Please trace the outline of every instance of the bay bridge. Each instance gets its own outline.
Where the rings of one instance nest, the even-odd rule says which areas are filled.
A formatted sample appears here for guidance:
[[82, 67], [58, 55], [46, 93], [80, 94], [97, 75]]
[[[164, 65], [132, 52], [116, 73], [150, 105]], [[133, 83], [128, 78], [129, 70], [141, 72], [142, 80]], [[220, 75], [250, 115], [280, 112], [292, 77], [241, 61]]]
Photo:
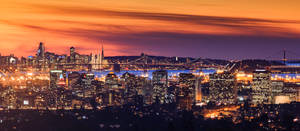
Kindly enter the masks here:
[[[99, 68], [101, 67], [109, 67], [120, 66], [120, 68], [131, 68], [145, 70], [153, 68], [167, 68], [165, 67], [172, 68], [190, 69], [209, 68], [221, 68], [225, 67], [225, 64], [221, 65], [215, 62], [213, 62], [207, 59], [203, 59], [199, 58], [195, 59], [186, 58], [186, 60], [184, 61], [172, 61], [170, 57], [167, 57], [163, 59], [157, 60], [146, 55], [143, 55], [136, 59], [132, 60], [120, 61], [122, 60], [115, 61], [111, 60], [110, 62], [103, 64], [80, 63], [59, 63], [55, 64], [56, 68], [59, 69], [65, 68], [69, 69], [73, 69], [77, 66], [86, 68], [90, 70], [100, 70], [104, 68]], [[98, 69], [94, 69], [91, 67], [99, 67]]]
[[[135, 56], [131, 58], [127, 57], [121, 58], [113, 57], [109, 58], [107, 63], [95, 64], [96, 63], [66, 62], [60, 62], [44, 64], [42, 63], [32, 65], [31, 68], [38, 69], [46, 68], [49, 69], [54, 69], [79, 70], [104, 70], [111, 69], [115, 67], [119, 67], [121, 69], [129, 69], [127, 70], [134, 69], [140, 70], [159, 69], [204, 69], [208, 68], [221, 69], [231, 69], [234, 63], [239, 61], [217, 60], [213, 59], [191, 58], [185, 58], [181, 57], [180, 59], [177, 57], [164, 57], [156, 56], [143, 55], [139, 56]], [[296, 53], [286, 50], [282, 50], [269, 56], [264, 58], [264, 59], [268, 61], [277, 62], [277, 64], [272, 65], [269, 67], [273, 69], [284, 68], [300, 68], [300, 61], [298, 53]], [[31, 66], [25, 65], [17, 64], [15, 65], [1, 65], [2, 70], [4, 69], [12, 72], [17, 69], [27, 68]]]

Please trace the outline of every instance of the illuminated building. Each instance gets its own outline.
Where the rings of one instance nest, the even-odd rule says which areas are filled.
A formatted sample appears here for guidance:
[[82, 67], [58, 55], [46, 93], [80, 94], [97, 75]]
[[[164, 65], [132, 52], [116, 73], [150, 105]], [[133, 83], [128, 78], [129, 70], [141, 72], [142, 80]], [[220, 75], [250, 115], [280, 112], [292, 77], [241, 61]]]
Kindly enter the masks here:
[[15, 90], [11, 87], [8, 87], [7, 89], [3, 91], [2, 89], [1, 93], [0, 102], [1, 106], [8, 107], [6, 108], [11, 109], [16, 108], [16, 104], [17, 98]]
[[252, 93], [251, 94], [251, 100], [253, 104], [270, 104], [272, 99], [272, 95], [271, 80], [271, 76], [270, 72], [269, 72], [265, 70], [257, 70], [253, 72], [253, 80], [251, 84]]
[[152, 96], [153, 102], [157, 102], [161, 104], [165, 103], [165, 98], [167, 94], [168, 80], [168, 72], [164, 70], [159, 70], [152, 73], [153, 78], [152, 79], [153, 91]]
[[242, 71], [240, 71], [235, 74], [235, 75], [237, 91], [237, 102], [240, 103], [244, 103], [245, 101], [249, 101], [251, 97], [251, 83], [253, 79], [253, 75], [249, 73], [246, 73]]
[[236, 84], [237, 88], [237, 102], [240, 103], [245, 103], [243, 102], [247, 101], [251, 99], [251, 83], [245, 82], [239, 82]]
[[137, 87], [138, 85], [136, 76], [127, 72], [123, 74], [121, 78], [122, 78], [122, 82], [123, 86], [125, 89], [125, 102], [128, 103], [134, 103], [134, 97], [138, 94]]
[[80, 87], [80, 83], [81, 75], [79, 72], [70, 72], [68, 75], [68, 88], [73, 90], [79, 87]]
[[51, 107], [56, 107], [64, 105], [64, 99], [63, 99], [65, 96], [63, 94], [64, 91], [67, 86], [66, 83], [66, 75], [65, 71], [61, 70], [51, 70], [50, 73], [50, 91], [47, 95], [48, 106], [49, 105]]
[[138, 77], [138, 85], [139, 85], [137, 89], [138, 93], [138, 95], [142, 95], [143, 97], [144, 103], [149, 105], [152, 104], [152, 97], [153, 89], [152, 85], [151, 80], [150, 80], [146, 77]]
[[224, 72], [217, 74], [219, 73], [210, 74], [209, 91], [209, 101], [215, 102], [218, 103], [224, 103], [231, 104], [235, 102], [236, 100], [236, 93], [235, 78], [234, 74], [228, 72]]
[[65, 71], [61, 70], [51, 70], [50, 73], [50, 88], [55, 88], [53, 89], [60, 87], [65, 87], [66, 85], [66, 75]]
[[96, 94], [96, 90], [94, 86], [93, 85], [94, 78], [94, 74], [90, 73], [85, 73], [83, 74], [82, 75], [81, 81], [81, 85], [83, 96], [84, 98], [88, 97], [92, 97]]
[[45, 48], [43, 43], [41, 41], [40, 43], [37, 51], [36, 58], [36, 65], [37, 69], [44, 70], [46, 68], [45, 53]]
[[108, 61], [104, 59], [104, 49], [102, 45], [102, 48], [101, 53], [97, 54], [91, 54], [91, 59], [89, 63], [92, 64], [92, 70], [100, 70], [104, 68], [107, 68], [108, 64]]
[[147, 82], [145, 78], [141, 77], [138, 77], [133, 74], [126, 72], [121, 76], [121, 80], [122, 86], [125, 90], [124, 93], [124, 97], [125, 103], [135, 104], [140, 104], [140, 105], [144, 103], [144, 95], [143, 89], [144, 89], [147, 87], [145, 86]]
[[288, 96], [291, 102], [292, 101], [298, 101], [299, 103], [300, 99], [300, 87], [299, 83], [285, 83], [283, 88], [282, 95], [284, 96]]
[[[273, 103], [279, 103], [277, 102], [276, 102], [276, 98], [278, 98], [278, 96], [282, 96], [283, 94], [284, 82], [282, 81], [272, 81], [271, 84], [272, 94], [271, 98], [272, 96], [271, 100], [272, 99], [271, 103], [275, 104]], [[278, 102], [278, 99], [277, 100]]]
[[16, 57], [12, 54], [8, 55], [10, 56], [1, 56], [0, 54], [0, 62], [1, 66], [16, 66], [18, 63], [18, 58]]
[[180, 73], [179, 76], [179, 89], [177, 97], [178, 97], [177, 100], [179, 108], [180, 109], [191, 110], [192, 105], [196, 102], [196, 89], [195, 85], [196, 81], [196, 77], [193, 74], [189, 73]]
[[115, 106], [122, 105], [124, 102], [124, 89], [119, 85], [119, 81], [117, 76], [112, 72], [111, 72], [106, 76], [105, 81], [105, 83], [103, 95], [103, 100], [104, 105], [111, 106]]
[[202, 92], [202, 82], [204, 79], [204, 77], [200, 76], [196, 76], [195, 87], [195, 94], [196, 92], [195, 97], [195, 102], [196, 104], [202, 102], [202, 95], [203, 97]]
[[119, 87], [119, 83], [118, 85], [119, 80], [118, 82], [118, 76], [113, 73], [115, 72], [110, 72], [110, 73], [106, 75], [105, 80], [105, 87], [109, 89], [118, 89]]
[[167, 90], [167, 95], [166, 100], [165, 98], [166, 103], [172, 103], [176, 102], [177, 91], [180, 90], [178, 88], [180, 87], [173, 85], [172, 85], [168, 87]]

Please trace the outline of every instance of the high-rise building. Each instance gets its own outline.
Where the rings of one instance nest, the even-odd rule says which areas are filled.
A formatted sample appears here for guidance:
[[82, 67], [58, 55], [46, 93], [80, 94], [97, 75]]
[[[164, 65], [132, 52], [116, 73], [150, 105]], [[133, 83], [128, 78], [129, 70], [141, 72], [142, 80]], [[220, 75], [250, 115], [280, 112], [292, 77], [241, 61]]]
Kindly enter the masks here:
[[105, 80], [105, 84], [104, 89], [105, 90], [103, 96], [104, 96], [103, 101], [104, 99], [104, 105], [111, 106], [118, 106], [123, 104], [124, 102], [124, 90], [119, 84], [119, 80], [117, 75], [116, 75], [112, 72], [111, 72], [106, 76]]
[[44, 59], [45, 52], [45, 48], [43, 43], [41, 42], [40, 42], [37, 52], [36, 57], [37, 55], [37, 59], [42, 60], [40, 59]]
[[270, 104], [272, 100], [272, 96], [271, 79], [271, 75], [269, 71], [265, 70], [255, 70], [253, 73], [253, 80], [251, 84], [251, 90], [252, 88], [251, 97], [252, 97], [251, 100], [253, 104]]
[[177, 100], [180, 109], [191, 110], [192, 105], [196, 102], [196, 88], [195, 84], [196, 82], [196, 78], [193, 74], [189, 73], [180, 73], [179, 76], [179, 91], [177, 97], [178, 97]]
[[95, 77], [95, 75], [91, 73], [86, 73], [82, 74], [81, 82], [81, 86], [83, 95], [84, 98], [88, 97], [92, 97], [95, 96], [96, 92], [96, 88], [93, 86], [93, 82]]
[[138, 84], [136, 76], [133, 74], [131, 74], [127, 72], [125, 73], [121, 76], [122, 80], [122, 85], [125, 90], [125, 94], [124, 99], [125, 97], [125, 103], [134, 103], [134, 99], [137, 94], [138, 96], [138, 90], [137, 92], [138, 85], [136, 84]]
[[76, 55], [75, 48], [74, 47], [70, 47], [70, 61], [71, 63], [75, 63], [76, 61]]
[[37, 51], [36, 58], [36, 67], [43, 70], [44, 69], [46, 65], [45, 56], [45, 48], [43, 43], [41, 41], [40, 43]]
[[113, 72], [111, 72], [107, 74], [105, 78], [105, 88], [112, 89], [118, 89], [119, 87], [119, 83], [118, 76]]
[[235, 79], [234, 74], [233, 74], [229, 72], [224, 72], [222, 73], [215, 73], [210, 75], [209, 90], [209, 101], [215, 102], [218, 103], [230, 104], [235, 103], [236, 99], [236, 92]]
[[152, 73], [152, 79], [153, 91], [152, 96], [153, 102], [157, 102], [161, 104], [165, 103], [165, 99], [167, 94], [168, 80], [168, 72], [164, 70], [159, 70]]
[[276, 99], [278, 96], [282, 96], [283, 94], [284, 82], [282, 81], [272, 81], [271, 84], [271, 102], [272, 104], [276, 103]]
[[298, 101], [299, 103], [300, 99], [300, 88], [299, 83], [285, 83], [282, 91], [282, 95], [284, 96], [288, 96], [290, 102], [291, 101]]

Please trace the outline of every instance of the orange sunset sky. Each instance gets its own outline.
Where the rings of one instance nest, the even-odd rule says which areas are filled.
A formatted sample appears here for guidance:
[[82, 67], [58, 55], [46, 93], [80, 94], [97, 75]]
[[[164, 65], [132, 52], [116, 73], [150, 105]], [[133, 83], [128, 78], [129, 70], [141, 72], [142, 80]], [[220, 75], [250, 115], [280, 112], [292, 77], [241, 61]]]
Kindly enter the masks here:
[[47, 51], [55, 52], [61, 54], [67, 54], [70, 46], [75, 46], [78, 52], [88, 54], [92, 52], [96, 53], [103, 43], [106, 56], [123, 55], [138, 55], [142, 52], [154, 55], [203, 57], [233, 59], [252, 58], [264, 58], [284, 48], [298, 53], [300, 49], [300, 0], [225, 0], [0, 0], [0, 51], [1, 55], [8, 55], [13, 53], [17, 56], [23, 56], [34, 55], [40, 41], [44, 42]]

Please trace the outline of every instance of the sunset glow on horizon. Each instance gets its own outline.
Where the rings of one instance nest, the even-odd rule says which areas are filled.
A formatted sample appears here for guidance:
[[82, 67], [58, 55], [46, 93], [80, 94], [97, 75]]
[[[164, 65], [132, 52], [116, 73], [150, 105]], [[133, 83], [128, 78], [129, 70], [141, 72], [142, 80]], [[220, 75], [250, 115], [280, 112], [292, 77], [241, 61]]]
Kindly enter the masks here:
[[[111, 0], [107, 1], [101, 0], [46, 0], [42, 1], [32, 0], [0, 0], [0, 44], [2, 48], [0, 50], [1, 55], [6, 55], [13, 54], [17, 56], [24, 56], [35, 55], [39, 42], [45, 43], [46, 51], [55, 52], [61, 54], [68, 54], [70, 46], [74, 46], [78, 52], [86, 54], [99, 52], [102, 44], [104, 45], [106, 56], [125, 55], [138, 55], [142, 52], [153, 55], [205, 57], [212, 58], [236, 59], [249, 58], [265, 58], [263, 56], [269, 56], [283, 49], [290, 50], [296, 52], [300, 50], [300, 16], [298, 15], [300, 2], [299, 0], [291, 0], [282, 2], [281, 0], [252, 0], [251, 2], [244, 0], [169, 0], [165, 1], [155, 0], [150, 1], [142, 0], [121, 0], [123, 1]], [[184, 44], [185, 48], [181, 48]]]

